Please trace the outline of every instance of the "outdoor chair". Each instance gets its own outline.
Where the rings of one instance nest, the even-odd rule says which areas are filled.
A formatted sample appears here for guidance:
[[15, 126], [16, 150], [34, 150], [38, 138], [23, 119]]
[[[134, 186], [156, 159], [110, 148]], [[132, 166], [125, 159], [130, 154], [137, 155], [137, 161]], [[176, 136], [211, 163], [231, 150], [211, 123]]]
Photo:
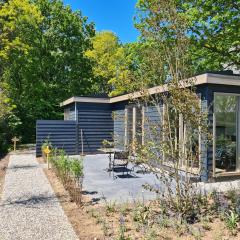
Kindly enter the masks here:
[[128, 170], [129, 156], [129, 152], [125, 151], [119, 151], [121, 152], [116, 152], [114, 153], [114, 157], [112, 163], [111, 170], [112, 168], [113, 178], [115, 178], [114, 172], [122, 172], [123, 176], [125, 173], [129, 174], [127, 173], [131, 170], [129, 168]]

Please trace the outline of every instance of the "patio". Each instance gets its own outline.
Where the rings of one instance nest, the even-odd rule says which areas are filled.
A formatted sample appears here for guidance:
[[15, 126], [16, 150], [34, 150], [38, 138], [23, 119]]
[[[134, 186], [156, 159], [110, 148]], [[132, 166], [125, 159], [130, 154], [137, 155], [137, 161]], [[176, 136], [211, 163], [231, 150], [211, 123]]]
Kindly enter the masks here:
[[[127, 174], [123, 175], [122, 172], [115, 173], [115, 179], [107, 170], [109, 164], [108, 155], [104, 154], [98, 154], [96, 155], [88, 155], [84, 157], [84, 176], [83, 187], [85, 194], [92, 198], [96, 202], [105, 200], [110, 201], [123, 202], [137, 200], [148, 200], [156, 198], [156, 194], [147, 190], [143, 189], [142, 185], [147, 183], [153, 185], [157, 185], [157, 180], [153, 173], [137, 173], [139, 169], [135, 167], [134, 171], [130, 172]], [[131, 169], [134, 165], [129, 164], [128, 168]]]

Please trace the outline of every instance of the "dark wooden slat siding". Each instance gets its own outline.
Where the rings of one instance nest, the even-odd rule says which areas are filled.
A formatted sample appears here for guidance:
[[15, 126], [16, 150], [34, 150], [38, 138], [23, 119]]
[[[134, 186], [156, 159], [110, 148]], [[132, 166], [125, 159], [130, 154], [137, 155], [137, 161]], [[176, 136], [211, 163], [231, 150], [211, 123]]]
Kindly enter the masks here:
[[120, 149], [124, 149], [125, 133], [125, 111], [123, 110], [116, 110], [118, 111], [114, 111], [114, 139], [116, 143], [116, 147]]
[[[144, 112], [145, 117], [144, 126], [144, 138], [146, 142], [149, 141], [156, 141], [160, 142], [160, 128], [162, 120], [161, 117], [162, 119], [161, 113], [162, 115], [162, 106], [158, 106], [158, 109], [157, 106], [147, 106], [144, 108], [145, 114]], [[157, 130], [158, 128], [158, 132]]]
[[111, 104], [95, 103], [78, 103], [77, 105], [78, 127], [79, 147], [80, 153], [82, 148], [81, 131], [82, 129], [83, 137], [83, 149], [84, 153], [97, 153], [98, 149], [102, 147], [102, 141], [105, 139], [111, 141], [113, 137], [113, 122]]
[[67, 154], [73, 155], [78, 154], [77, 143], [77, 126], [76, 121], [51, 120], [38, 120], [36, 124], [36, 157], [41, 156], [41, 147], [45, 140], [47, 139], [51, 142], [53, 146], [59, 149], [64, 149]]

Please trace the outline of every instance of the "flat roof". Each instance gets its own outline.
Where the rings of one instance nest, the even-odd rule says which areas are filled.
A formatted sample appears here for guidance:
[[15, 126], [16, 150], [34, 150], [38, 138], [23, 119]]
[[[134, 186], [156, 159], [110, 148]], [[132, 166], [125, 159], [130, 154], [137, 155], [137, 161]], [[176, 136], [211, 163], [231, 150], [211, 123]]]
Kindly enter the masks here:
[[[66, 100], [60, 104], [61, 107], [64, 106], [68, 105], [75, 102], [90, 103], [114, 103], [124, 101], [131, 99], [135, 99], [147, 94], [151, 95], [160, 93], [168, 91], [168, 84], [164, 84], [164, 85], [153, 87], [146, 90], [146, 92], [138, 91], [136, 92], [110, 98], [104, 97], [72, 97]], [[191, 78], [194, 82], [194, 86], [205, 84], [216, 84], [221, 85], [240, 86], [240, 76], [238, 75], [227, 75], [211, 73], [206, 73]], [[187, 80], [182, 80], [180, 84], [181, 84], [182, 88], [190, 86], [190, 85]]]

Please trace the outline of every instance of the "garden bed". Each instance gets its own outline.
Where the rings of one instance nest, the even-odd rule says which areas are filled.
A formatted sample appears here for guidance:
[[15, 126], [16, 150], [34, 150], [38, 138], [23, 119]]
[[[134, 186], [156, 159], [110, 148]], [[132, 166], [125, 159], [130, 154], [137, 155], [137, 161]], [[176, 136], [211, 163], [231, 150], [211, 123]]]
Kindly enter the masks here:
[[[87, 211], [88, 208], [91, 208], [91, 203], [87, 197], [83, 196], [83, 206], [81, 207], [77, 206], [77, 204], [72, 201], [71, 198], [61, 182], [54, 172], [51, 170], [44, 169], [44, 171], [47, 177], [59, 200], [64, 211], [72, 225], [79, 238], [79, 239], [84, 240], [96, 239], [100, 240], [104, 239], [104, 237], [100, 225], [96, 225], [95, 220], [94, 218], [89, 217], [89, 215]], [[41, 163], [42, 160], [39, 159]]]
[[[157, 201], [136, 201], [132, 203], [125, 202], [119, 205], [113, 201], [100, 202], [94, 205], [90, 198], [83, 194], [82, 206], [78, 207], [71, 199], [68, 194], [63, 185], [52, 170], [44, 170], [54, 190], [60, 201], [65, 212], [76, 231], [80, 239], [114, 239], [118, 240], [131, 239], [150, 239], [154, 240], [163, 239], [204, 239], [208, 240], [221, 239], [240, 239], [239, 226], [239, 219], [234, 219], [235, 216], [231, 217], [217, 212], [217, 207], [220, 212], [225, 205], [225, 209], [230, 214], [234, 204], [238, 204], [239, 197], [238, 193], [229, 191], [226, 195], [218, 194], [212, 196], [204, 203], [200, 206], [202, 214], [194, 223], [188, 223], [168, 214], [162, 213], [161, 203]], [[223, 204], [218, 202], [223, 200]]]

